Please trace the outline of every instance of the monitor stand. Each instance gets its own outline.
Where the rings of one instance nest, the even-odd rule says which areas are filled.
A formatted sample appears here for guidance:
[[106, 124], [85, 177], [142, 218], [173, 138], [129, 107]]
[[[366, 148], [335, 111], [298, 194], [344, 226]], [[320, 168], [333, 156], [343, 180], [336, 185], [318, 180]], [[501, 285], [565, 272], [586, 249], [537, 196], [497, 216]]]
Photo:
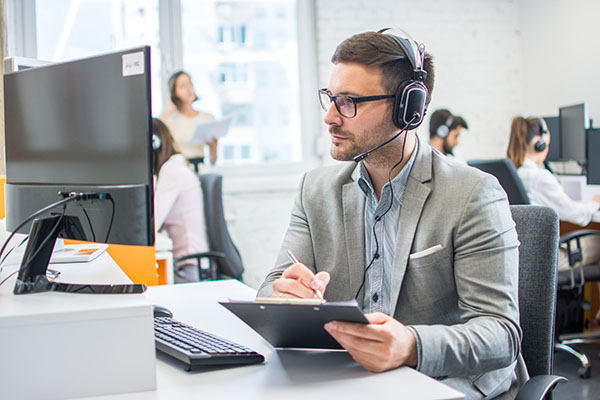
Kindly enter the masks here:
[[59, 292], [105, 294], [140, 293], [144, 292], [147, 288], [145, 284], [121, 284], [115, 285], [109, 284], [105, 285], [89, 284], [58, 283], [49, 280], [46, 275], [48, 264], [50, 260], [56, 239], [64, 227], [63, 216], [57, 215], [34, 220], [30, 232], [28, 243], [24, 253], [14, 290], [14, 294], [23, 294], [53, 291]]

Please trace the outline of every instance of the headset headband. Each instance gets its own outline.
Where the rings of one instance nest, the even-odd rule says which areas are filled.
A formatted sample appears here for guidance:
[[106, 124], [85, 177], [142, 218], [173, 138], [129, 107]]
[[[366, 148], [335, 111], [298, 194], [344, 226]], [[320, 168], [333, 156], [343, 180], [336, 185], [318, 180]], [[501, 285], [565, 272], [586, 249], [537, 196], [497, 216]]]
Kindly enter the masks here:
[[[408, 33], [398, 28], [383, 28], [377, 32], [392, 37], [402, 49], [415, 71], [415, 76], [412, 78], [424, 81], [427, 73], [423, 70], [425, 51], [425, 46], [416, 42]], [[399, 36], [399, 35], [388, 31], [397, 31], [401, 32], [403, 36]]]

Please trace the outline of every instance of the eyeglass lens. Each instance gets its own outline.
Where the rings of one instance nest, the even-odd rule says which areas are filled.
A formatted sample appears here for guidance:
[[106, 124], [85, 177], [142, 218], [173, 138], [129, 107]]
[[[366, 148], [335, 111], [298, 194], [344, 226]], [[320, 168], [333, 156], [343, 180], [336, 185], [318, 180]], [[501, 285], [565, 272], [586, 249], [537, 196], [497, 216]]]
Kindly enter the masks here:
[[336, 108], [339, 113], [343, 116], [348, 118], [352, 118], [356, 113], [355, 103], [352, 101], [350, 97], [341, 95], [337, 96], [333, 96], [327, 92], [322, 89], [319, 93], [320, 103], [324, 111], [328, 111], [332, 101], [335, 101]]

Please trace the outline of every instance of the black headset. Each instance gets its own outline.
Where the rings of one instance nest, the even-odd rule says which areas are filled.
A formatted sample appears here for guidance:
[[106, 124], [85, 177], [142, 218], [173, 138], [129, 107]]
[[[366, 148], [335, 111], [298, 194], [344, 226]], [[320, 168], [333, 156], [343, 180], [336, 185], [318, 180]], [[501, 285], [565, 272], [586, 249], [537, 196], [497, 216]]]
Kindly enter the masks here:
[[450, 114], [448, 118], [445, 123], [439, 126], [436, 130], [436, 135], [441, 138], [445, 139], [448, 135], [450, 131], [450, 129], [454, 120], [453, 116]]
[[539, 127], [539, 136], [542, 138], [534, 144], [534, 150], [537, 152], [542, 152], [546, 149], [547, 145], [546, 141], [544, 140], [544, 136], [546, 135], [548, 131], [547, 126], [543, 118], [534, 118], [538, 121]]
[[[395, 93], [393, 115], [393, 122], [396, 127], [400, 129], [409, 130], [415, 129], [423, 122], [426, 111], [426, 103], [428, 95], [428, 90], [424, 83], [427, 75], [423, 68], [424, 54], [424, 44], [417, 44], [414, 40], [401, 37], [390, 33], [384, 33], [392, 28], [383, 28], [377, 32], [389, 36], [395, 40], [401, 48], [413, 67], [413, 71], [411, 79], [402, 82], [398, 87]], [[400, 60], [406, 57], [399, 57]]]

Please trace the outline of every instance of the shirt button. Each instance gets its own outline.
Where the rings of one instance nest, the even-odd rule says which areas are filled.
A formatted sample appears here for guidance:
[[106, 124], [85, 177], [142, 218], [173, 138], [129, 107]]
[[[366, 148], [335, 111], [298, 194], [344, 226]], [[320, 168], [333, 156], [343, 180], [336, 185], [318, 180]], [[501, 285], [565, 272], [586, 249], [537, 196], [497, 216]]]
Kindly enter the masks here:
[[372, 300], [376, 303], [378, 302], [378, 294], [376, 293], [372, 296]]

